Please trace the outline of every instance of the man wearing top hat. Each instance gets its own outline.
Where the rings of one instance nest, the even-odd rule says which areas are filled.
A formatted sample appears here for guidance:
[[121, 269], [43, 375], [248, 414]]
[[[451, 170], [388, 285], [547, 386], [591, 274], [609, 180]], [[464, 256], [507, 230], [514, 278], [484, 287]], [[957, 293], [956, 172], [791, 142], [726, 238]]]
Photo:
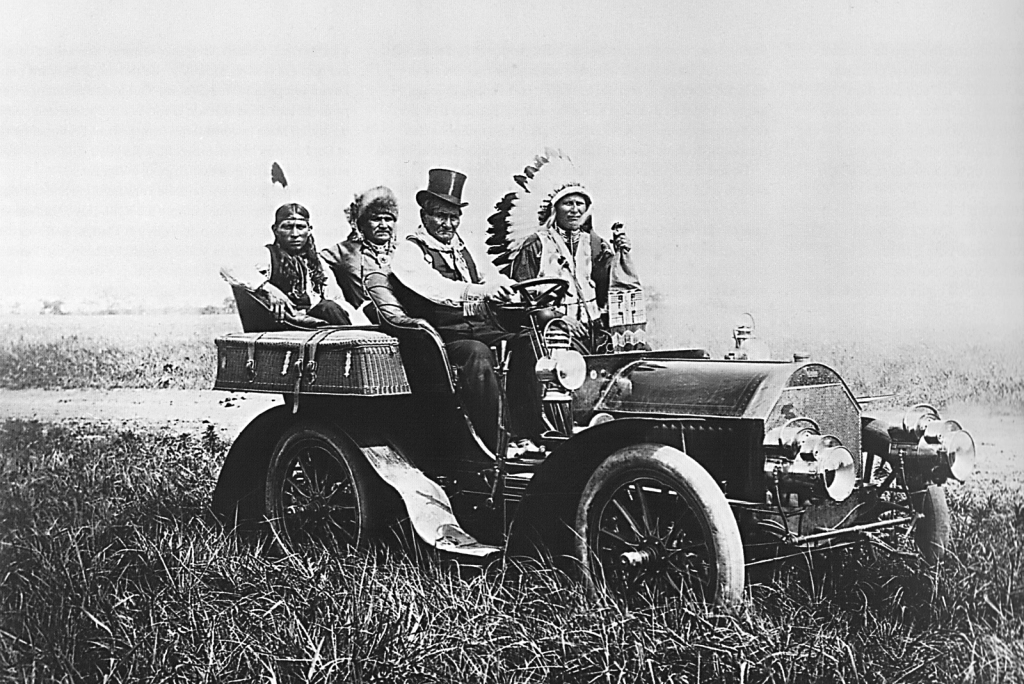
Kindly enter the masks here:
[[[513, 280], [500, 274], [489, 260], [475, 261], [458, 234], [462, 210], [467, 204], [461, 201], [466, 175], [448, 169], [431, 169], [429, 173], [428, 187], [415, 195], [420, 208], [421, 225], [396, 247], [392, 260], [392, 271], [403, 287], [399, 294], [409, 314], [426, 319], [436, 328], [444, 341], [450, 361], [457, 366], [461, 402], [476, 431], [489, 448], [496, 451], [499, 435], [500, 386], [495, 373], [495, 360], [488, 345], [511, 339], [514, 335], [496, 326], [487, 303], [509, 301], [513, 296]], [[532, 373], [532, 366], [527, 358], [516, 350], [513, 354], [513, 364]], [[519, 375], [514, 367], [509, 376]]]

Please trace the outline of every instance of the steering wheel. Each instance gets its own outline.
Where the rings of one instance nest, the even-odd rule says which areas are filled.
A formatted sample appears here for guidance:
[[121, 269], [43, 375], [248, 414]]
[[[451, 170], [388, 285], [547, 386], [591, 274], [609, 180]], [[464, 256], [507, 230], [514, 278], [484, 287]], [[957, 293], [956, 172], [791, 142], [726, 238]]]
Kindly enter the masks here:
[[[543, 277], [521, 281], [510, 286], [513, 291], [521, 294], [528, 308], [545, 308], [560, 303], [568, 292], [570, 284], [565, 279], [554, 277]], [[530, 288], [543, 288], [538, 291], [534, 291]]]

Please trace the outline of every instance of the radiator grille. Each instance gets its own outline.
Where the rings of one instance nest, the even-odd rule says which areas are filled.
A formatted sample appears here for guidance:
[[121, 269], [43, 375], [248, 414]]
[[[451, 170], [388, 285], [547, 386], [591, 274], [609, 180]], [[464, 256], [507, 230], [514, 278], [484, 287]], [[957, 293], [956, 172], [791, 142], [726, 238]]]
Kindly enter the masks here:
[[859, 478], [862, 473], [861, 430], [859, 409], [848, 394], [845, 386], [840, 383], [794, 386], [783, 389], [779, 400], [768, 417], [765, 427], [766, 431], [783, 424], [790, 419], [803, 416], [809, 417], [819, 425], [822, 434], [830, 434], [839, 438], [844, 446], [848, 448], [854, 458]]

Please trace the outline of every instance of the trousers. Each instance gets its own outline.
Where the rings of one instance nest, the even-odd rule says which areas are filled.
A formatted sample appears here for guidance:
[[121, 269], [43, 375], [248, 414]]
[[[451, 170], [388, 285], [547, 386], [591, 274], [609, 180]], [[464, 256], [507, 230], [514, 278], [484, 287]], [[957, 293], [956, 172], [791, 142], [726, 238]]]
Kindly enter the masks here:
[[350, 325], [351, 321], [347, 313], [337, 302], [327, 299], [323, 299], [320, 303], [308, 310], [307, 315], [326, 321], [333, 325]]
[[[531, 342], [526, 335], [518, 335], [496, 330], [490, 331], [476, 331], [473, 338], [447, 335], [446, 348], [449, 359], [458, 369], [458, 382], [457, 391], [464, 411], [483, 442], [493, 451], [497, 450], [502, 423], [517, 438], [535, 438], [542, 430], [540, 388], [534, 374], [536, 358]], [[503, 398], [496, 368], [496, 361], [489, 345], [500, 343], [504, 339], [509, 345], [510, 360], [506, 392]]]

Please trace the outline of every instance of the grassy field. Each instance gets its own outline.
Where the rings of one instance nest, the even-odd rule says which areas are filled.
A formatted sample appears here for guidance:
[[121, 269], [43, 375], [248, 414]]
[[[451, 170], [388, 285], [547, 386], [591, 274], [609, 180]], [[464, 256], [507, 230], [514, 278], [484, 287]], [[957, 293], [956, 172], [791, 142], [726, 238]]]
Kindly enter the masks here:
[[608, 600], [588, 598], [579, 587], [548, 570], [499, 565], [475, 572], [390, 549], [354, 554], [327, 551], [299, 558], [268, 554], [258, 539], [240, 539], [220, 530], [206, 506], [225, 447], [213, 434], [159, 434], [7, 421], [0, 434], [0, 681], [377, 682], [417, 681], [498, 682], [530, 681], [889, 682], [897, 681], [1018, 682], [1024, 678], [1024, 503], [1017, 492], [952, 489], [954, 547], [939, 568], [930, 569], [913, 559], [861, 550], [775, 568], [753, 582], [744, 614], [729, 617], [689, 603], [627, 610]]
[[[330, 551], [299, 557], [271, 554], [262, 540], [226, 534], [213, 520], [207, 506], [227, 447], [213, 431], [189, 433], [82, 425], [64, 426], [7, 420], [0, 428], [0, 681], [191, 682], [474, 681], [630, 682], [637, 681], [780, 682], [1024, 682], [1024, 492], [1018, 487], [947, 487], [953, 518], [953, 546], [939, 567], [928, 568], [915, 558], [867, 548], [779, 565], [752, 578], [743, 614], [725, 615], [691, 604], [625, 608], [605, 598], [594, 599], [550, 569], [497, 564], [482, 570], [463, 568], [395, 548], [356, 553]], [[0, 318], [0, 387], [210, 387], [214, 365], [213, 336], [239, 328], [231, 316], [30, 316]], [[1024, 404], [1024, 364], [1019, 340], [989, 340], [984, 343], [846, 336], [841, 340], [794, 334], [773, 336], [775, 349], [799, 349], [840, 369], [857, 393], [896, 392], [899, 401], [964, 402], [1017, 413]], [[677, 331], [658, 346], [686, 343], [686, 330]], [[898, 550], [912, 552], [911, 541], [899, 539]]]
[[18, 389], [31, 387], [57, 389], [84, 388], [159, 388], [163, 387], [208, 388], [212, 386], [216, 363], [216, 350], [212, 340], [218, 335], [242, 330], [235, 315], [155, 315], [134, 315], [0, 316], [0, 387]]
[[[0, 316], [0, 388], [210, 388], [214, 378], [216, 355], [213, 339], [220, 334], [241, 330], [236, 316], [232, 315]], [[836, 367], [858, 395], [895, 394], [897, 403], [928, 401], [940, 406], [956, 403], [973, 403], [997, 409], [1020, 411], [1024, 406], [1024, 339], [1017, 335], [994, 336], [970, 330], [959, 334], [902, 332], [882, 335], [875, 329], [822, 330], [811, 325], [783, 330], [778, 322], [761, 333], [771, 344], [775, 358], [786, 358], [795, 351], [810, 353], [811, 357]], [[693, 343], [708, 349], [719, 359], [728, 349], [731, 322], [724, 318], [707, 323], [716, 335], [676, 322], [674, 312], [661, 308], [650, 326], [654, 348], [668, 348]]]

